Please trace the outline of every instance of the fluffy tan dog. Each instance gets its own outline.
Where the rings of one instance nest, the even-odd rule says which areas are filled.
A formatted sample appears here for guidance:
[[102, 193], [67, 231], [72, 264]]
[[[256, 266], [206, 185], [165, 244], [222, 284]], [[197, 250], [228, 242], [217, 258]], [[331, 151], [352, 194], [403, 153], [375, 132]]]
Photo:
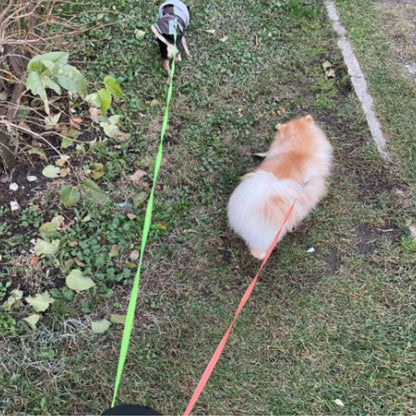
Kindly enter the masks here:
[[326, 136], [320, 128], [316, 125], [312, 116], [308, 115], [306, 117], [292, 120], [280, 127], [265, 159], [256, 170], [243, 176], [241, 182], [231, 195], [227, 210], [229, 222], [232, 229], [244, 239], [254, 257], [263, 259], [292, 204], [296, 200], [294, 209], [279, 238], [279, 242], [286, 233], [292, 231], [309, 213], [318, 203], [326, 193], [327, 187], [326, 181], [330, 173], [332, 157], [332, 148]]

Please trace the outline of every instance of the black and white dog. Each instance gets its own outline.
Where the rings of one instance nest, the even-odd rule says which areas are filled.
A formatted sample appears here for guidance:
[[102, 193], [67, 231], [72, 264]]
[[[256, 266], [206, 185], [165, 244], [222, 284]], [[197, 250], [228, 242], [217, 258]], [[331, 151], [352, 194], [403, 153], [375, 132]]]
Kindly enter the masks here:
[[150, 27], [159, 44], [161, 56], [163, 61], [163, 66], [166, 70], [168, 74], [168, 78], [167, 82], [169, 83], [171, 79], [171, 72], [169, 62], [173, 58], [174, 30], [176, 25], [177, 36], [176, 41], [177, 52], [175, 61], [181, 61], [180, 51], [185, 50], [188, 57], [190, 55], [184, 33], [186, 28], [189, 24], [189, 9], [181, 0], [168, 0], [161, 5], [159, 9], [159, 17], [156, 23]]

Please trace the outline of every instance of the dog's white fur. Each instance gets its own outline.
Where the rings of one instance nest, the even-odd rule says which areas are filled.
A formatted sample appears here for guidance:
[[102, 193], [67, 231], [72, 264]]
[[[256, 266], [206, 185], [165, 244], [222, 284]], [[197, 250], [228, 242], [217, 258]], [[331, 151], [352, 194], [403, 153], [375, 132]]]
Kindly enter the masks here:
[[315, 123], [311, 115], [300, 119], [293, 120], [283, 125], [277, 133], [267, 156], [257, 170], [244, 176], [241, 182], [231, 195], [227, 210], [229, 222], [232, 229], [244, 239], [254, 257], [262, 259], [265, 255], [292, 204], [296, 200], [294, 209], [280, 236], [279, 241], [289, 232], [300, 223], [319, 202], [326, 192], [326, 180], [330, 173], [332, 157], [332, 148], [324, 133]]

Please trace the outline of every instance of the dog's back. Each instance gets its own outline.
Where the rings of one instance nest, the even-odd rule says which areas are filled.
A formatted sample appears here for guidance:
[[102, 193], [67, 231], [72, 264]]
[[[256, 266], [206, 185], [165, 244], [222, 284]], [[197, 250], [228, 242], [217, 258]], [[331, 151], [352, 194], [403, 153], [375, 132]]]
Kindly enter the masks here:
[[245, 240], [254, 256], [260, 258], [264, 256], [292, 203], [296, 200], [295, 208], [281, 235], [281, 239], [287, 231], [291, 231], [317, 204], [326, 192], [326, 179], [330, 172], [332, 155], [332, 148], [327, 138], [320, 128], [316, 126], [312, 117], [308, 116], [301, 119], [295, 119], [283, 125], [277, 134], [266, 158], [255, 171], [244, 176], [241, 183], [235, 190], [231, 196], [228, 207], [228, 215], [230, 226]]

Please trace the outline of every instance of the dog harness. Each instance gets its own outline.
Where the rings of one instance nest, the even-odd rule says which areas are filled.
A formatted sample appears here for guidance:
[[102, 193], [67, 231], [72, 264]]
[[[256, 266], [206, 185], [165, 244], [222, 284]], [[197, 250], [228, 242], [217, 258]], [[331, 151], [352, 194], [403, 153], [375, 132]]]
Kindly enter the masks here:
[[[159, 11], [159, 16], [158, 20], [154, 26], [160, 34], [165, 35], [174, 35], [175, 20], [177, 24], [177, 32], [178, 36], [182, 36], [186, 27], [189, 25], [189, 12], [187, 7], [182, 1], [178, 0], [168, 0], [160, 6]], [[163, 14], [163, 10], [167, 6], [173, 6], [173, 14]]]

